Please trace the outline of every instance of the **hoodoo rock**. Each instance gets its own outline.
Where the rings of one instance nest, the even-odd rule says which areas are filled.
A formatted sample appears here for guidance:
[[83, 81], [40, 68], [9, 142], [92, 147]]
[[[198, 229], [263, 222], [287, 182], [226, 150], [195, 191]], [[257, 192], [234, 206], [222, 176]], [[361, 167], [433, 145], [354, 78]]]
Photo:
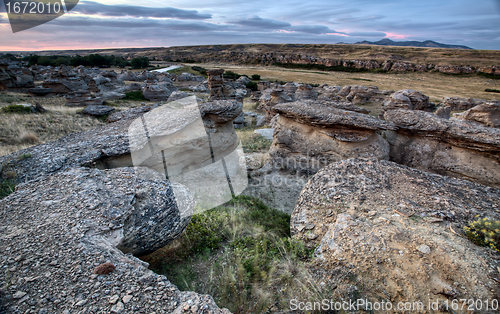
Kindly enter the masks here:
[[274, 161], [284, 167], [309, 172], [315, 172], [330, 163], [345, 159], [357, 157], [373, 157], [379, 159], [389, 159], [389, 145], [377, 131], [386, 130], [393, 130], [397, 128], [392, 124], [358, 112], [345, 110], [349, 107], [342, 103], [323, 101], [302, 100], [297, 102], [279, 104], [273, 107], [273, 111], [279, 115], [275, 124], [274, 140], [270, 149], [270, 153]]
[[[211, 297], [189, 292], [181, 292], [164, 277], [155, 274], [147, 268], [148, 264], [127, 253], [143, 254], [161, 247], [179, 236], [189, 221], [194, 200], [185, 187], [177, 186], [174, 198], [172, 186], [154, 171], [142, 168], [122, 168], [103, 171], [85, 168], [75, 168], [20, 185], [14, 193], [0, 201], [0, 278], [4, 284], [0, 294], [0, 305], [6, 312], [28, 312], [36, 304], [38, 313], [64, 313], [76, 311], [83, 313], [99, 312], [114, 313], [130, 313], [147, 309], [159, 313], [183, 313], [187, 311], [199, 313], [228, 313], [228, 310], [220, 310]], [[108, 264], [109, 270], [95, 272]]]
[[473, 123], [468, 123], [453, 119], [447, 120], [428, 112], [400, 109], [387, 111], [384, 114], [385, 120], [397, 126], [397, 131], [387, 131], [385, 137], [391, 146], [390, 155], [390, 160], [405, 165], [425, 171], [473, 180], [483, 184], [500, 187], [500, 129], [488, 127]]
[[[447, 302], [448, 298], [496, 300], [500, 292], [500, 286], [498, 281], [500, 261], [497, 253], [488, 248], [477, 246], [465, 237], [460, 236], [460, 230], [471, 220], [484, 217], [500, 221], [499, 203], [500, 190], [453, 178], [427, 173], [390, 162], [364, 159], [350, 159], [326, 166], [312, 177], [301, 192], [291, 217], [291, 234], [317, 247], [314, 254], [316, 265], [320, 270], [318, 282], [337, 287], [330, 298], [368, 299], [371, 303], [387, 299], [395, 304], [399, 302], [423, 302], [424, 306], [433, 303]], [[496, 310], [482, 308], [481, 313], [495, 313]], [[387, 313], [400, 313], [394, 308]]]
[[383, 110], [404, 109], [430, 111], [434, 110], [435, 104], [430, 102], [429, 101], [429, 97], [425, 95], [420, 92], [408, 89], [404, 89], [396, 92], [392, 94], [388, 100], [384, 103]]
[[454, 114], [453, 118], [459, 119], [465, 121], [471, 121], [485, 125], [490, 127], [499, 128], [500, 126], [500, 106], [498, 102], [485, 102], [466, 111], [458, 114]]

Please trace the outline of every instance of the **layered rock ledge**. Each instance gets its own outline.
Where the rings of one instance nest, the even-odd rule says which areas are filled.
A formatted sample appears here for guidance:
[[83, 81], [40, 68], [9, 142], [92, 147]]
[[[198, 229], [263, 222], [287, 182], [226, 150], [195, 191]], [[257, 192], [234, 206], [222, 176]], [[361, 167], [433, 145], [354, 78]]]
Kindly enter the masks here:
[[3, 285], [0, 295], [0, 311], [10, 313], [141, 313], [229, 313], [219, 309], [211, 297], [189, 292], [181, 292], [163, 276], [156, 275], [147, 269], [148, 265], [130, 254], [125, 254], [117, 248], [136, 254], [143, 254], [161, 247], [179, 235], [188, 223], [193, 205], [193, 199], [185, 188], [178, 186], [174, 197], [171, 186], [156, 172], [142, 168], [123, 168], [103, 171], [95, 169], [75, 168], [17, 186], [15, 193], [0, 201], [0, 274]]
[[358, 112], [363, 110], [351, 104], [346, 106], [346, 102], [302, 100], [296, 102], [278, 104], [273, 107], [273, 111], [279, 115], [275, 124], [274, 140], [270, 151], [275, 163], [279, 163], [286, 168], [314, 172], [329, 164], [340, 160], [357, 157], [374, 157], [378, 159], [389, 159], [389, 145], [378, 132], [384, 130], [395, 130], [396, 128], [393, 124]]

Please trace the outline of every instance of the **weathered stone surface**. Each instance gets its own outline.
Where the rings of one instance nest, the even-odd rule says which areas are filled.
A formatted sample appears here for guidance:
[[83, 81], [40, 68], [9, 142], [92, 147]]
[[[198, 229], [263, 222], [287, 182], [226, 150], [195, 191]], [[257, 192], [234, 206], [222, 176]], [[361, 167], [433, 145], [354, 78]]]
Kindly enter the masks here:
[[359, 113], [336, 108], [331, 102], [321, 102], [308, 100], [276, 105], [273, 110], [279, 114], [275, 126], [274, 139], [270, 150], [270, 154], [275, 162], [281, 167], [309, 172], [315, 172], [327, 164], [341, 160], [356, 157], [372, 157], [380, 159], [389, 159], [389, 144], [375, 131], [386, 130], [395, 130], [396, 126], [373, 117]]
[[[39, 313], [63, 313], [71, 311], [86, 313], [95, 311], [133, 313], [145, 308], [158, 313], [182, 313], [185, 309], [198, 308], [197, 313], [229, 313], [218, 308], [211, 297], [189, 292], [181, 292], [164, 277], [155, 274], [147, 269], [147, 264], [124, 252], [145, 253], [164, 245], [179, 235], [189, 221], [189, 216], [182, 216], [178, 208], [185, 208], [189, 212], [192, 207], [192, 199], [185, 188], [182, 195], [177, 192], [184, 189], [179, 185], [174, 199], [171, 186], [152, 170], [126, 168], [103, 171], [95, 169], [76, 168], [21, 185], [15, 193], [0, 201], [0, 252], [1, 260], [0, 277], [2, 281], [12, 283], [0, 294], [0, 302], [7, 312], [26, 312], [34, 309]], [[112, 272], [106, 275], [93, 274], [94, 267], [107, 262], [116, 267]], [[122, 298], [128, 302], [117, 301]]]
[[29, 94], [33, 96], [45, 96], [53, 92], [53, 90], [49, 88], [37, 87], [33, 88], [30, 88], [28, 91]]
[[319, 281], [337, 286], [332, 299], [356, 290], [358, 297], [367, 298], [372, 302], [386, 298], [394, 302], [445, 301], [447, 297], [493, 299], [500, 293], [500, 285], [492, 278], [497, 278], [500, 262], [496, 253], [489, 249], [477, 246], [464, 237], [459, 236], [460, 229], [477, 215], [500, 220], [499, 206], [500, 190], [462, 180], [426, 173], [390, 162], [361, 159], [350, 159], [325, 167], [312, 177], [301, 192], [291, 217], [291, 231], [293, 235], [318, 246], [315, 252], [315, 266], [321, 269]]
[[83, 111], [84, 114], [95, 116], [101, 116], [109, 114], [116, 110], [115, 109], [115, 108], [105, 105], [88, 105]]
[[66, 96], [66, 106], [74, 107], [76, 106], [80, 106], [82, 107], [92, 105], [100, 105], [104, 104], [102, 98], [98, 97], [94, 97], [87, 91], [80, 91], [76, 92], [69, 92]]
[[434, 68], [440, 72], [450, 74], [468, 74], [475, 73], [476, 69], [472, 67], [468, 66], [449, 66], [439, 65]]
[[168, 99], [169, 103], [171, 101], [175, 101], [189, 96], [188, 95], [186, 92], [182, 91], [174, 91], [170, 96]]
[[408, 89], [404, 89], [396, 92], [392, 94], [388, 100], [384, 104], [383, 109], [386, 110], [399, 109], [397, 108], [404, 109], [430, 111], [434, 109], [435, 105], [429, 101], [429, 97], [425, 95], [420, 92]]
[[139, 117], [142, 113], [148, 112], [157, 107], [158, 107], [159, 104], [155, 104], [153, 105], [142, 105], [138, 107], [133, 108], [111, 114], [107, 119], [108, 124], [109, 123], [113, 123], [122, 120], [134, 119]]
[[151, 101], [167, 101], [170, 96], [172, 92], [178, 90], [177, 88], [167, 88], [163, 86], [152, 84], [147, 84], [143, 89], [143, 94], [145, 98]]
[[318, 98], [318, 94], [310, 85], [306, 84], [303, 84], [299, 85], [295, 93], [295, 99], [300, 100], [300, 99], [309, 100], [315, 100]]
[[276, 89], [268, 89], [264, 91], [259, 99], [259, 105], [257, 109], [267, 114], [263, 123], [267, 123], [276, 114], [271, 110], [274, 106], [281, 103], [291, 102], [294, 100], [286, 94], [284, 89], [280, 88]]
[[391, 146], [391, 160], [401, 164], [422, 170], [476, 181], [487, 185], [500, 186], [500, 129], [478, 126], [451, 119], [446, 120], [427, 112], [398, 109], [387, 111], [384, 115], [385, 119], [398, 127], [397, 132], [386, 132], [386, 138]]
[[441, 102], [441, 105], [446, 107], [450, 107], [452, 112], [453, 111], [458, 111], [471, 109], [471, 108], [486, 102], [486, 100], [480, 99], [469, 98], [449, 97], [444, 97]]
[[487, 102], [480, 105], [474, 107], [462, 113], [454, 114], [453, 117], [454, 118], [466, 121], [471, 121], [479, 123], [487, 126], [496, 128], [500, 127], [500, 106], [498, 102]]

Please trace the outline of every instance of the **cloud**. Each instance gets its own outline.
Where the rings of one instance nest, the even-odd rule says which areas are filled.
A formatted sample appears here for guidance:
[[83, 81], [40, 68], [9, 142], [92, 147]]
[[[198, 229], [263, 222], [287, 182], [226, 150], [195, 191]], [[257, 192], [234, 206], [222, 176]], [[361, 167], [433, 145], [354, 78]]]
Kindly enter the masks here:
[[335, 33], [339, 33], [327, 27], [322, 25], [298, 25], [290, 27], [291, 32], [292, 31], [305, 33], [314, 34], [320, 34]]
[[277, 20], [268, 19], [262, 18], [258, 16], [253, 16], [244, 19], [236, 20], [229, 21], [230, 24], [235, 24], [245, 26], [262, 29], [273, 30], [278, 30], [291, 27], [290, 23]]
[[386, 37], [386, 33], [382, 32], [350, 32], [346, 34], [354, 37]]
[[196, 20], [208, 19], [212, 18], [212, 14], [201, 14], [194, 10], [186, 10], [168, 7], [150, 7], [130, 5], [108, 5], [91, 1], [85, 1], [76, 6], [71, 12], [77, 12], [88, 15], [99, 15], [113, 17], [121, 17], [125, 16], [136, 17], [163, 18], [185, 19]]

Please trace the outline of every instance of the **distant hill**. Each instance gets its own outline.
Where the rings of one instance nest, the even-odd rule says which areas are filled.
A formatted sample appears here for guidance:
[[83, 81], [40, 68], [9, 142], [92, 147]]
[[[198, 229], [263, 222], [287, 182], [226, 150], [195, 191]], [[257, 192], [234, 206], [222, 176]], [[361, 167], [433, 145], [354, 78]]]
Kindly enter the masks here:
[[407, 41], [397, 42], [387, 38], [382, 39], [382, 40], [375, 42], [364, 41], [355, 43], [356, 44], [376, 45], [387, 46], [409, 46], [414, 47], [437, 48], [461, 49], [474, 49], [469, 47], [460, 45], [452, 45], [444, 44], [429, 40], [423, 41], [422, 42], [418, 41]]

